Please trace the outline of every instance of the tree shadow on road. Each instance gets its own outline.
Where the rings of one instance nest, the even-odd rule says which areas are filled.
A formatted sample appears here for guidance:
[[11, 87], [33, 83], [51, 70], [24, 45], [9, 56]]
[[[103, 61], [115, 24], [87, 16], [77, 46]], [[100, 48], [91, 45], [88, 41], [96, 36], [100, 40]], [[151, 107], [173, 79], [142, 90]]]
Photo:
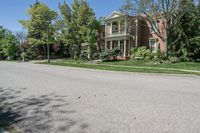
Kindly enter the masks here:
[[89, 125], [82, 120], [75, 117], [77, 112], [70, 107], [70, 103], [66, 102], [65, 97], [67, 96], [56, 95], [56, 93], [52, 93], [47, 95], [33, 96], [22, 97], [22, 92], [27, 90], [26, 89], [26, 88], [17, 89], [7, 88], [0, 88], [0, 125], [9, 125], [13, 126], [21, 131], [21, 132], [32, 133], [46, 132], [61, 133], [71, 132], [82, 133], [86, 132]]

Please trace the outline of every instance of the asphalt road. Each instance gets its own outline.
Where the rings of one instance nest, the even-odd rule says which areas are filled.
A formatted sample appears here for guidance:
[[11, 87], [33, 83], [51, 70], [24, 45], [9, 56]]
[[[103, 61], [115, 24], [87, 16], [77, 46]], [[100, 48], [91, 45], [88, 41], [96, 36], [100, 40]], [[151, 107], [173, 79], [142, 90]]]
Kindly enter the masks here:
[[9, 123], [22, 132], [29, 133], [200, 133], [200, 78], [189, 76], [180, 76], [132, 73], [115, 72], [81, 69], [53, 66], [23, 63], [0, 62], [0, 123]]

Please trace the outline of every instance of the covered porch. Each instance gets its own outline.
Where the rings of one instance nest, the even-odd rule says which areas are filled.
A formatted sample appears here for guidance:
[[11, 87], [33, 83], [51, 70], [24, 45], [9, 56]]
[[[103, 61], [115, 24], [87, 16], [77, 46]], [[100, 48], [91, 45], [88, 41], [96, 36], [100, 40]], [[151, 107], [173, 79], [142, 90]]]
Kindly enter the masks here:
[[119, 37], [117, 38], [109, 38], [105, 40], [105, 50], [111, 50], [118, 47], [121, 51], [122, 53], [122, 57], [125, 58], [126, 58], [130, 57], [132, 45], [131, 46], [132, 42], [131, 38], [127, 37], [122, 37], [124, 38]]

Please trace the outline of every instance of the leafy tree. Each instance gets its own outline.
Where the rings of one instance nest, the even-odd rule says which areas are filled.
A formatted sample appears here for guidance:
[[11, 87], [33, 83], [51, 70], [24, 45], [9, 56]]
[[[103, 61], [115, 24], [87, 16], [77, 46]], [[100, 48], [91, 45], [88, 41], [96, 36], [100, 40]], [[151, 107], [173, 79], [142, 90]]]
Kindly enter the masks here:
[[[62, 27], [61, 34], [61, 38], [66, 45], [70, 45], [71, 49], [74, 53], [75, 55], [79, 56], [81, 52], [81, 44], [84, 43], [88, 43], [89, 45], [88, 49], [91, 49], [87, 51], [92, 51], [93, 45], [97, 42], [98, 30], [99, 26], [97, 21], [95, 15], [94, 11], [90, 8], [88, 3], [84, 0], [74, 0], [70, 8], [64, 0], [64, 3], [59, 6], [61, 14], [62, 19], [61, 26]], [[93, 55], [89, 55], [90, 57]]]
[[2, 59], [6, 58], [10, 59], [14, 59], [18, 57], [18, 48], [17, 46], [18, 42], [16, 38], [11, 31], [8, 30], [3, 28], [4, 27], [0, 26], [0, 58]]
[[170, 34], [173, 34], [173, 40], [170, 42], [174, 42], [170, 45], [170, 51], [172, 55], [172, 56], [176, 56], [180, 58], [185, 61], [196, 59], [200, 58], [200, 53], [199, 55], [200, 49], [200, 39], [199, 41], [200, 35], [200, 26], [199, 28], [200, 22], [200, 15], [199, 4], [197, 5], [195, 5], [195, 1], [193, 1], [181, 0], [180, 3], [181, 3], [179, 9], [177, 13], [177, 15], [182, 14], [180, 13], [185, 12], [185, 14], [184, 15], [173, 29], [173, 32]]
[[71, 57], [75, 57], [74, 56], [77, 50], [77, 43], [78, 43], [77, 41], [78, 39], [76, 35], [77, 33], [77, 29], [75, 24], [73, 23], [72, 18], [73, 18], [72, 15], [72, 11], [71, 9], [67, 4], [65, 0], [63, 4], [61, 4], [59, 3], [60, 14], [61, 14], [60, 18], [57, 22], [57, 24], [61, 33], [59, 37], [61, 43], [62, 43], [67, 47], [68, 47], [70, 54]]
[[54, 36], [55, 30], [53, 25], [53, 21], [56, 20], [57, 16], [57, 13], [54, 11], [50, 9], [45, 4], [41, 3], [37, 0], [36, 1], [32, 7], [31, 5], [27, 11], [30, 18], [29, 20], [20, 20], [19, 22], [26, 28], [28, 33], [27, 38], [29, 44], [34, 46], [39, 48], [38, 49], [39, 51], [42, 45], [43, 49], [43, 55], [46, 55], [46, 46], [49, 40], [50, 44], [53, 44], [54, 40]]
[[[180, 6], [184, 6], [187, 11], [188, 8], [186, 4], [187, 3], [181, 3], [180, 0], [158, 0], [154, 1], [150, 0], [125, 0], [125, 4], [121, 7], [121, 11], [125, 12], [123, 13], [139, 14], [144, 15], [151, 28], [154, 32], [164, 43], [165, 49], [163, 52], [167, 54], [165, 55], [168, 56], [168, 47], [171, 42], [169, 41], [172, 36], [171, 36], [170, 32], [173, 28], [180, 20], [184, 15], [185, 14], [185, 10], [180, 13], [177, 16], [177, 12]], [[161, 26], [157, 23], [160, 21], [162, 22], [162, 26], [160, 27]], [[191, 1], [189, 0], [184, 0], [187, 1]]]

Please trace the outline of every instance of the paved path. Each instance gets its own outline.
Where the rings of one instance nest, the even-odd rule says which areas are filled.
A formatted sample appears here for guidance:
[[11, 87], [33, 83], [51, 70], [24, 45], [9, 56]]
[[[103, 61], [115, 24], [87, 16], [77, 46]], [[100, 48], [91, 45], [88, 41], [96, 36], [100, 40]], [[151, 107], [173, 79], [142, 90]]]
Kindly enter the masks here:
[[200, 133], [200, 78], [187, 76], [172, 76], [149, 74], [126, 73], [122, 72], [115, 72], [92, 70], [71, 68], [55, 66], [42, 65], [26, 63], [22, 63], [0, 62], [0, 124], [3, 122], [8, 122], [23, 132], [28, 133]]

